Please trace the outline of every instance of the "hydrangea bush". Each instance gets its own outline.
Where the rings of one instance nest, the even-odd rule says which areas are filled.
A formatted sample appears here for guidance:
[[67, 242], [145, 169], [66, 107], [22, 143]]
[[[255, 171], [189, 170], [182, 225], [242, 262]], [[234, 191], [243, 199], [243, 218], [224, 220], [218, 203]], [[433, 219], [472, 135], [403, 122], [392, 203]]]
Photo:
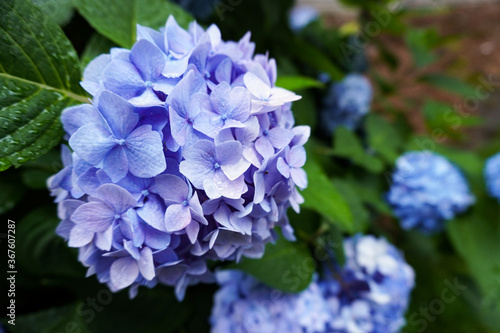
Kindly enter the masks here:
[[409, 304], [409, 297], [414, 284], [414, 271], [405, 261], [401, 253], [384, 239], [378, 239], [372, 236], [357, 235], [344, 241], [346, 260], [344, 267], [333, 261], [326, 263], [324, 276], [320, 278], [316, 276], [307, 289], [297, 294], [285, 294], [264, 285], [252, 277], [238, 271], [222, 271], [217, 273], [217, 280], [221, 287], [214, 297], [214, 306], [212, 310], [211, 320], [213, 333], [226, 332], [257, 332], [261, 333], [288, 332], [392, 333], [399, 332], [405, 323], [404, 316]]
[[71, 150], [63, 148], [64, 169], [49, 180], [49, 186], [57, 198], [61, 222], [57, 233], [67, 239], [69, 246], [79, 248], [79, 260], [101, 281], [115, 291], [131, 286], [131, 295], [136, 295], [138, 285], [153, 286], [158, 283], [176, 286], [177, 297], [182, 298], [187, 285], [212, 279], [206, 260], [239, 260], [243, 256], [258, 258], [263, 255], [265, 244], [276, 239], [275, 227], [280, 226], [286, 239], [295, 239], [285, 211], [291, 206], [297, 211], [303, 200], [297, 189], [307, 187], [307, 177], [302, 168], [307, 158], [303, 146], [310, 134], [308, 126], [295, 126], [290, 105], [301, 97], [276, 86], [276, 63], [266, 55], [254, 54], [255, 47], [247, 33], [239, 42], [223, 41], [219, 30], [214, 24], [206, 30], [194, 22], [184, 31], [171, 16], [160, 32], [138, 25], [138, 40], [131, 50], [116, 48], [92, 61], [84, 71], [82, 86], [93, 96], [92, 103], [67, 108], [62, 114], [62, 120]]
[[440, 232], [444, 227], [444, 222], [451, 219], [468, 208], [475, 200], [469, 189], [467, 182], [460, 170], [443, 157], [437, 154], [426, 151], [422, 152], [408, 152], [398, 158], [392, 178], [393, 183], [387, 196], [387, 200], [393, 206], [395, 215], [400, 219], [401, 225], [404, 229], [418, 229], [426, 233]]

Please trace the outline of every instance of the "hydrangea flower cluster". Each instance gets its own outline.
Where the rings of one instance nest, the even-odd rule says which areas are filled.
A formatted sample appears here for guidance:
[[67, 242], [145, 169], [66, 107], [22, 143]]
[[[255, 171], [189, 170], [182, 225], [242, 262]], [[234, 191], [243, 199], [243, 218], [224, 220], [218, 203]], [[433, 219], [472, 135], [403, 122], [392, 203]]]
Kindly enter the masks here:
[[361, 120], [369, 111], [373, 93], [372, 87], [368, 79], [364, 75], [352, 73], [346, 76], [341, 82], [331, 84], [323, 103], [321, 114], [323, 126], [326, 133], [331, 133], [338, 127], [343, 126], [353, 130], [358, 126]]
[[487, 159], [484, 170], [484, 174], [488, 191], [495, 198], [500, 201], [500, 152], [494, 155]]
[[388, 202], [392, 205], [395, 215], [399, 218], [404, 229], [418, 229], [425, 233], [434, 233], [443, 229], [445, 221], [466, 210], [476, 200], [470, 191], [466, 180], [458, 168], [440, 155], [427, 151], [420, 152], [408, 152], [398, 158], [396, 162], [396, 169], [392, 177], [393, 183], [387, 196]]
[[311, 133], [308, 126], [295, 126], [290, 104], [301, 97], [276, 86], [276, 63], [266, 55], [254, 54], [254, 46], [248, 33], [239, 42], [223, 41], [219, 30], [214, 24], [205, 31], [193, 21], [186, 32], [170, 16], [163, 30], [157, 31], [138, 25], [138, 40], [131, 50], [116, 48], [92, 61], [85, 70], [82, 85], [93, 97], [92, 103], [66, 108], [61, 117], [72, 152], [66, 146], [62, 154], [65, 168], [49, 180], [49, 187], [57, 198], [61, 222], [56, 232], [68, 241], [69, 246], [79, 248], [79, 260], [89, 268], [88, 275], [94, 274], [114, 291], [131, 286], [131, 296], [136, 295], [138, 285], [153, 286], [158, 283], [175, 286], [178, 298], [182, 298], [187, 285], [214, 278], [206, 266], [207, 260], [239, 260], [242, 256], [261, 257], [266, 243], [276, 239], [275, 226], [280, 226], [288, 240], [294, 237], [285, 213], [289, 205], [298, 211], [302, 198], [297, 189], [307, 187], [307, 177], [302, 168], [307, 158], [303, 146]]
[[316, 277], [306, 290], [297, 294], [286, 294], [263, 285], [252, 277], [237, 271], [222, 271], [217, 273], [217, 278], [221, 287], [214, 297], [214, 306], [212, 310], [211, 321], [213, 333], [224, 332], [295, 332], [382, 333], [397, 333], [405, 324], [404, 314], [407, 310], [411, 290], [414, 286], [414, 271], [405, 261], [401, 253], [384, 239], [378, 239], [372, 236], [357, 235], [344, 241], [346, 260], [345, 266], [341, 268], [334, 263], [334, 269], [327, 269], [324, 277], [320, 279]]

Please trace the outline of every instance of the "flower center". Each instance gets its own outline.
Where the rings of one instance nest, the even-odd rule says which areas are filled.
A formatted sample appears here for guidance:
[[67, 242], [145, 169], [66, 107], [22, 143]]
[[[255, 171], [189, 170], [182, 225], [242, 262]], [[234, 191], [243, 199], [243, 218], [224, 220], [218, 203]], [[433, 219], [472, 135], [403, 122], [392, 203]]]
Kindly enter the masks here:
[[146, 81], [146, 83], [145, 81], [146, 87], [151, 88], [153, 85], [154, 84], [150, 81]]
[[269, 134], [269, 130], [264, 130], [263, 135], [266, 136]]
[[225, 114], [224, 113], [221, 117], [221, 118], [223, 121], [227, 120], [227, 115]]
[[215, 164], [214, 162], [214, 167], [215, 169], [219, 169], [220, 167], [220, 165], [217, 161]]
[[121, 218], [122, 217], [118, 214], [117, 213], [114, 217], [115, 220], [117, 220]]
[[149, 195], [149, 191], [148, 190], [144, 190], [141, 192], [144, 197], [147, 197]]
[[119, 139], [118, 142], [119, 145], [122, 146], [125, 144], [125, 139]]
[[185, 199], [182, 203], [183, 206], [188, 206], [188, 201], [186, 200]]

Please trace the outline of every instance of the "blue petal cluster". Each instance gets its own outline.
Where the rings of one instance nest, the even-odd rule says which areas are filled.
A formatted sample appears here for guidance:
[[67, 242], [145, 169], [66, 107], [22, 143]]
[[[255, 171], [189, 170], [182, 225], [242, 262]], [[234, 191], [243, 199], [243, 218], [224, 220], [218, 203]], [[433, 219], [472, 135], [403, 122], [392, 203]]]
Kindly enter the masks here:
[[296, 32], [300, 31], [310, 23], [316, 20], [320, 17], [318, 10], [314, 7], [307, 5], [299, 5], [292, 8], [289, 14], [289, 25], [292, 30]]
[[405, 261], [400, 252], [385, 240], [369, 236], [358, 235], [344, 241], [346, 260], [345, 266], [340, 268], [335, 264], [334, 271], [327, 269], [324, 277], [320, 279], [316, 277], [306, 290], [297, 294], [286, 294], [268, 287], [249, 276], [237, 271], [223, 271], [216, 274], [221, 287], [214, 297], [214, 305], [211, 316], [212, 332], [257, 332], [261, 333], [282, 332], [292, 332], [303, 333], [307, 332], [370, 333], [397, 333], [405, 324], [404, 314], [408, 306], [410, 293], [414, 285], [414, 271]]
[[331, 84], [322, 106], [321, 114], [324, 130], [328, 133], [332, 133], [338, 127], [343, 126], [353, 130], [358, 126], [362, 118], [369, 112], [370, 104], [372, 100], [373, 92], [372, 86], [366, 77], [360, 74], [348, 74], [341, 82]]
[[500, 201], [500, 153], [498, 153], [487, 159], [484, 169], [484, 174], [488, 191], [495, 198]]
[[418, 229], [425, 233], [437, 232], [443, 229], [444, 221], [453, 219], [455, 215], [466, 210], [475, 200], [469, 189], [467, 182], [459, 169], [442, 156], [428, 151], [421, 152], [408, 152], [398, 158], [396, 162], [396, 169], [393, 174], [391, 187], [387, 197], [388, 202], [392, 205], [395, 215], [399, 218], [404, 229]]
[[219, 30], [214, 24], [205, 31], [194, 22], [184, 31], [171, 16], [164, 29], [157, 31], [138, 25], [138, 40], [131, 50], [116, 48], [92, 61], [85, 70], [82, 85], [93, 97], [92, 103], [66, 108], [61, 117], [71, 149], [63, 146], [62, 155], [65, 168], [50, 179], [48, 184], [58, 203], [61, 222], [56, 232], [68, 241], [69, 246], [79, 248], [79, 260], [101, 281], [115, 291], [131, 286], [131, 296], [136, 295], [138, 285], [153, 286], [158, 283], [175, 286], [178, 298], [182, 298], [187, 285], [214, 279], [206, 264], [207, 260], [238, 260], [243, 256], [258, 258], [263, 255], [265, 244], [277, 237], [273, 227], [280, 225], [286, 238], [293, 239], [293, 232], [285, 213], [289, 205], [298, 211], [302, 198], [297, 189], [307, 187], [307, 177], [302, 168], [307, 158], [303, 146], [311, 133], [308, 126], [295, 126], [290, 104], [301, 97], [276, 86], [276, 62], [261, 54], [254, 55], [254, 46], [248, 33], [239, 42], [223, 41]]

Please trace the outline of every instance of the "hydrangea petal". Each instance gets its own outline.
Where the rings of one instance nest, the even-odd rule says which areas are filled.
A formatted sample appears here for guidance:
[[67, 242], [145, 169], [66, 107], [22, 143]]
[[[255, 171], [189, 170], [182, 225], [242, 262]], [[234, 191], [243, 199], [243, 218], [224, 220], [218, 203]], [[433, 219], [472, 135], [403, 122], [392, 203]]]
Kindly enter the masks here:
[[114, 261], [110, 268], [110, 281], [113, 286], [118, 290], [122, 289], [131, 285], [135, 281], [139, 274], [139, 269], [137, 264], [134, 259], [129, 257], [124, 257], [126, 258], [121, 258]]

